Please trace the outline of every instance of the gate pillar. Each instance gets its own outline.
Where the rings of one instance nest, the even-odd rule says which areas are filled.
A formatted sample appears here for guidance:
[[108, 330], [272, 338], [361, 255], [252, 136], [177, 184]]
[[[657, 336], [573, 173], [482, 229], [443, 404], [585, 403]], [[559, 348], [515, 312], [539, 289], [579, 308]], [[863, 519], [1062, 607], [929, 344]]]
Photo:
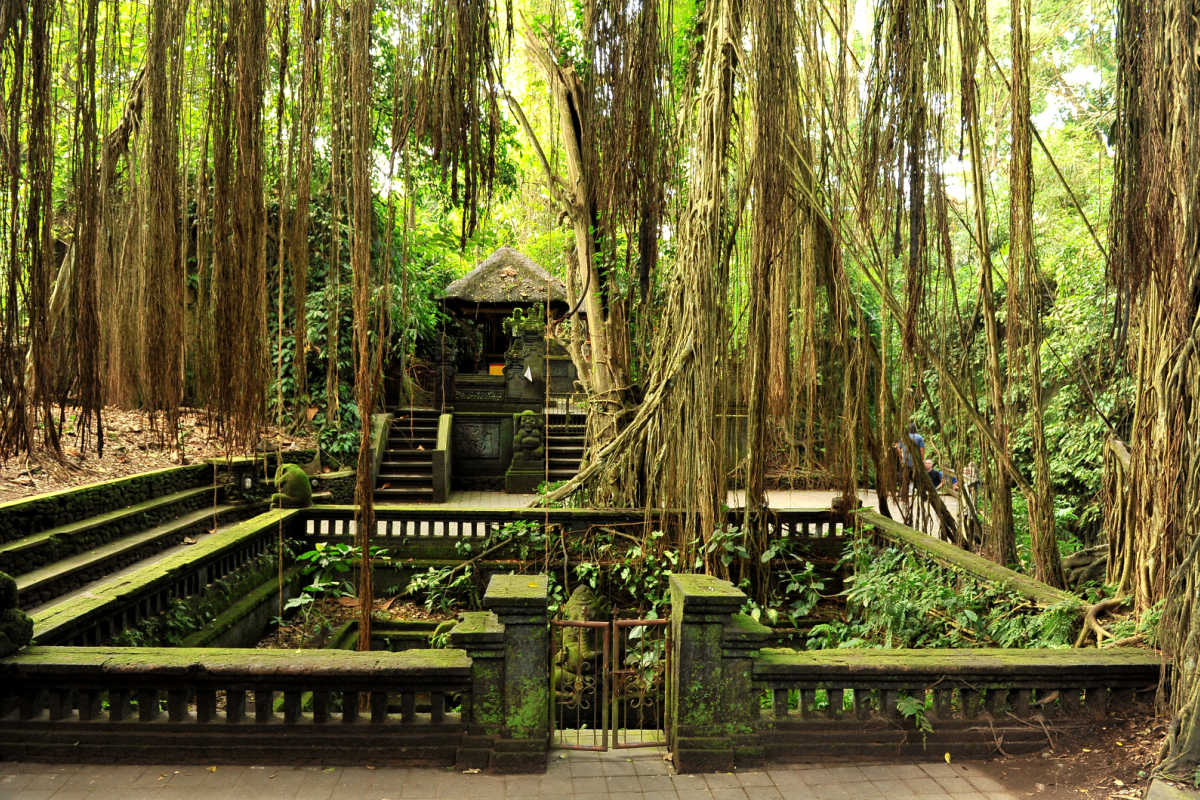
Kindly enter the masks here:
[[672, 644], [671, 670], [667, 690], [668, 738], [676, 769], [680, 772], [730, 771], [735, 765], [746, 766], [763, 760], [757, 732], [759, 713], [758, 695], [752, 681], [752, 660], [769, 635], [769, 629], [737, 611], [748, 598], [729, 582], [704, 575], [678, 574], [670, 576]]
[[550, 682], [547, 579], [545, 575], [492, 575], [484, 599], [484, 604], [504, 628], [503, 641], [504, 666], [502, 683], [503, 709], [491, 764], [493, 770], [499, 772], [527, 772], [544, 771], [549, 740]]

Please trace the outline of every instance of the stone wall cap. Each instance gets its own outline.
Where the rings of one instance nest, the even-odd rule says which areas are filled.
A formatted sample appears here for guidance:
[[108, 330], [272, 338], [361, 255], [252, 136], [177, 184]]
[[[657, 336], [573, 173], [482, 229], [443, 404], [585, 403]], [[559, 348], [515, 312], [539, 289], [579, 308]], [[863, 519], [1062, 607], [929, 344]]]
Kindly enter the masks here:
[[495, 610], [522, 609], [538, 609], [545, 613], [548, 594], [548, 580], [546, 575], [492, 575], [484, 599], [485, 607]]
[[721, 612], [729, 612], [741, 607], [747, 598], [743, 592], [728, 581], [702, 574], [671, 574], [670, 581], [673, 599], [681, 603], [685, 611], [700, 613], [710, 610]]
[[501, 623], [493, 612], [485, 611], [478, 612], [465, 612], [460, 614], [459, 621], [450, 632], [450, 642], [455, 645], [469, 641], [472, 645], [490, 642], [502, 642], [504, 637], [505, 625]]

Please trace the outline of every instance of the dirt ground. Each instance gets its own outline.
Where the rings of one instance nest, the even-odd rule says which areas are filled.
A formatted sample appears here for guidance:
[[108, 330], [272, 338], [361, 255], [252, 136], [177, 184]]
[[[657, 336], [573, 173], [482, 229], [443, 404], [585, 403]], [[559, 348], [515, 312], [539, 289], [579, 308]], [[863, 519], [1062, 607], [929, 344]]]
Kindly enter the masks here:
[[[288, 612], [288, 624], [282, 625], [271, 631], [254, 646], [266, 649], [298, 649], [323, 646], [326, 635], [347, 621], [358, 619], [360, 614], [357, 597], [340, 597], [319, 599], [308, 616], [299, 611]], [[402, 601], [397, 597], [375, 599], [373, 607], [376, 614], [382, 614], [399, 621], [443, 621], [455, 619], [456, 613], [441, 614], [427, 611], [422, 605]]]
[[[223, 447], [212, 419], [202, 410], [182, 409], [178, 430], [183, 453], [171, 447], [161, 419], [153, 421], [143, 412], [108, 407], [103, 410], [104, 450], [102, 458], [96, 456], [94, 431], [88, 440], [86, 450], [82, 449], [74, 421], [78, 416], [78, 409], [68, 407], [65, 411], [62, 435], [62, 459], [40, 446], [28, 457], [11, 458], [0, 464], [0, 502], [98, 481], [109, 480], [140, 472], [200, 461], [206, 458], [245, 455], [237, 452], [230, 453]], [[259, 444], [261, 449], [311, 449], [315, 447], [315, 437], [269, 427], [263, 430]]]
[[1156, 716], [1148, 706], [1128, 712], [1111, 714], [1083, 736], [1070, 736], [1050, 730], [1051, 747], [1037, 754], [996, 758], [986, 766], [993, 777], [1018, 796], [1052, 800], [1087, 798], [1091, 800], [1131, 800], [1142, 797], [1148, 787], [1150, 774], [1156, 762], [1167, 731], [1167, 720]]

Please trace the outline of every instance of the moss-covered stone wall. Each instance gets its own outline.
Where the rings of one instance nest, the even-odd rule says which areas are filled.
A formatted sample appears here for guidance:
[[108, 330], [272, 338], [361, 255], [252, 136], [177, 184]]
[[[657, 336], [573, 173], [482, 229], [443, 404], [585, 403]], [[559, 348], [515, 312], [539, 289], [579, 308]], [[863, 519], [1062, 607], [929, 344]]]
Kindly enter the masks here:
[[213, 480], [213, 467], [207, 463], [164, 469], [86, 485], [0, 504], [0, 543], [6, 543], [44, 530], [147, 501], [155, 497], [205, 485]]

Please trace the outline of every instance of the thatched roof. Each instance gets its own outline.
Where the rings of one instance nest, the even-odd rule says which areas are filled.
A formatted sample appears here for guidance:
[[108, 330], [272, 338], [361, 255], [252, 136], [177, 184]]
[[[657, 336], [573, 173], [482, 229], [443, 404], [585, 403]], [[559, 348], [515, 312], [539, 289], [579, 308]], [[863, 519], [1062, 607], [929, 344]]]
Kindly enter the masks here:
[[500, 248], [466, 275], [451, 283], [442, 294], [443, 299], [460, 301], [468, 303], [503, 304], [520, 304], [546, 301], [548, 287], [551, 302], [566, 302], [565, 285], [526, 255], [511, 247], [505, 246]]

